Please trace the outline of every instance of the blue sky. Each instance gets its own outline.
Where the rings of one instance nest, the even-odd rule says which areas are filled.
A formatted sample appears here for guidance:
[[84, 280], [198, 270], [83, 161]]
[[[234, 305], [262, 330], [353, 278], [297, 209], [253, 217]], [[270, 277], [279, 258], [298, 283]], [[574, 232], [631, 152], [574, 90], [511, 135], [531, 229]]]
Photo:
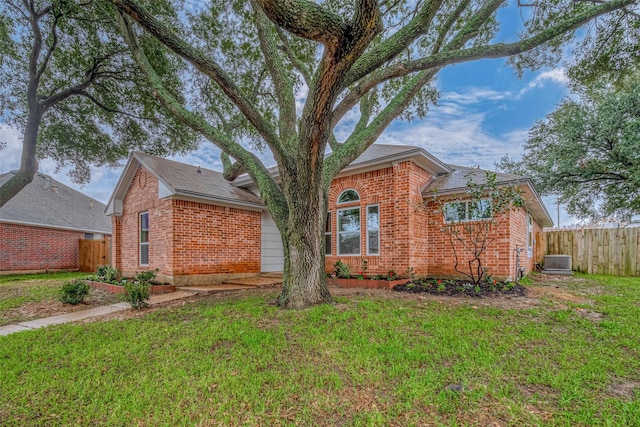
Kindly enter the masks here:
[[[505, 154], [517, 158], [521, 158], [521, 146], [526, 139], [529, 128], [538, 120], [544, 119], [568, 93], [565, 74], [561, 68], [547, 69], [526, 73], [520, 80], [502, 59], [480, 61], [452, 66], [445, 69], [438, 75], [437, 84], [441, 94], [438, 105], [433, 107], [425, 118], [408, 122], [394, 122], [379, 139], [378, 143], [413, 145], [420, 146], [446, 162], [466, 166], [479, 166], [485, 169], [494, 169], [494, 164]], [[55, 163], [50, 160], [42, 160], [40, 164], [40, 170], [104, 203], [108, 200], [122, 169], [97, 168], [93, 170], [91, 183], [82, 186], [72, 183], [64, 170], [56, 172]], [[10, 127], [0, 124], [0, 140], [7, 142], [9, 147], [0, 152], [0, 172], [16, 169], [19, 165], [21, 135]], [[209, 144], [203, 144], [198, 151], [174, 159], [212, 169], [220, 170], [219, 150]], [[505, 34], [511, 34], [521, 21], [520, 14], [511, 6], [501, 12], [502, 19], [510, 23], [500, 31]], [[544, 198], [547, 207], [555, 223], [556, 211], [555, 198]], [[561, 226], [576, 221], [562, 211]]]

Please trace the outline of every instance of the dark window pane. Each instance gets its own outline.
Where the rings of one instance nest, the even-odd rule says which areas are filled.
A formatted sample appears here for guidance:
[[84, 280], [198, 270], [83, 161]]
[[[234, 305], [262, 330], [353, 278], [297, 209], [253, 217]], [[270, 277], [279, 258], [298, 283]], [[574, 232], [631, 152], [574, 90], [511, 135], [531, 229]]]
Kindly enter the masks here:
[[338, 232], [359, 232], [360, 228], [360, 208], [355, 208], [353, 209], [349, 209], [338, 211]]
[[344, 232], [339, 235], [339, 253], [343, 255], [360, 255], [360, 236], [359, 232]]
[[149, 263], [149, 248], [148, 244], [142, 244], [144, 245], [140, 245], [140, 264], [143, 265], [148, 265]]
[[368, 254], [375, 255], [379, 254], [379, 231], [375, 230], [376, 231], [369, 231], [368, 234], [368, 251], [367, 249]]
[[341, 193], [338, 200], [338, 203], [345, 203], [349, 202], [358, 201], [360, 200], [359, 194], [354, 190], [349, 189], [351, 190], [346, 190]]
[[447, 203], [445, 206], [445, 222], [456, 222], [465, 220], [466, 216], [466, 203], [462, 202], [456, 202], [452, 203]]

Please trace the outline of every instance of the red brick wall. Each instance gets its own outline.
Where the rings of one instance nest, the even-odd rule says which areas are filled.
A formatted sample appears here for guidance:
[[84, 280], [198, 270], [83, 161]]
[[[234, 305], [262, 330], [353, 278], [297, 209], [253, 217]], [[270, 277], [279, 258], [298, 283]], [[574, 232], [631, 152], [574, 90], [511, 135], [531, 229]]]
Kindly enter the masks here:
[[541, 233], [543, 227], [532, 218], [533, 225], [532, 232], [532, 252], [527, 251], [527, 232], [528, 212], [523, 208], [520, 209], [512, 213], [510, 225], [510, 236], [511, 240], [510, 244], [512, 249], [511, 260], [511, 270], [515, 275], [516, 267], [516, 255], [514, 250], [516, 246], [524, 249], [520, 253], [520, 261], [519, 265], [525, 267], [525, 275], [532, 271], [536, 262], [535, 257], [538, 242], [535, 239], [536, 233]]
[[[116, 267], [126, 275], [131, 275], [138, 271], [159, 268], [159, 275], [172, 276], [195, 274], [224, 274], [260, 272], [260, 262], [261, 213], [200, 203], [177, 200], [162, 200], [158, 198], [158, 179], [144, 168], [139, 168], [135, 175], [123, 200], [123, 210], [122, 217], [112, 217], [113, 233], [112, 258]], [[149, 266], [139, 265], [139, 219], [141, 212], [149, 212]]]
[[[534, 257], [527, 257], [526, 242], [527, 237], [526, 230], [527, 211], [523, 208], [519, 208], [505, 215], [504, 219], [498, 218], [492, 232], [487, 236], [494, 239], [487, 249], [482, 259], [483, 266], [488, 267], [488, 274], [497, 278], [515, 278], [516, 266], [516, 245], [524, 248], [520, 256], [520, 265], [525, 265], [525, 274], [532, 270], [534, 263]], [[429, 202], [426, 207], [429, 227], [428, 275], [436, 277], [440, 276], [444, 277], [461, 276], [455, 269], [455, 255], [448, 234], [441, 230], [445, 227], [443, 215], [438, 211], [436, 202]], [[468, 271], [467, 263], [472, 257], [462, 247], [461, 243], [454, 243], [458, 253], [459, 269]], [[541, 226], [534, 219], [533, 236], [536, 230], [541, 230]], [[533, 252], [535, 255], [535, 246]]]
[[[420, 202], [420, 189], [432, 175], [416, 166], [413, 162], [407, 161], [390, 167], [340, 178], [333, 181], [329, 191], [329, 210], [332, 216], [332, 254], [325, 259], [325, 271], [333, 271], [335, 263], [339, 260], [349, 264], [352, 273], [356, 274], [361, 271], [362, 260], [366, 259], [368, 263], [367, 271], [371, 274], [386, 274], [391, 268], [399, 274], [404, 274], [407, 267], [412, 266], [416, 271], [424, 272], [424, 262], [420, 261], [426, 251], [426, 235], [414, 233], [412, 229], [416, 227], [423, 227], [426, 218], [423, 212], [417, 211], [416, 207]], [[361, 230], [360, 256], [337, 255], [337, 209], [360, 206]], [[366, 255], [366, 206], [374, 204], [379, 205], [380, 225], [380, 255]], [[337, 204], [338, 197], [345, 189], [354, 189], [360, 194], [360, 202]]]
[[41, 270], [72, 269], [79, 269], [79, 240], [84, 238], [84, 232], [60, 230], [47, 228], [4, 223], [0, 223], [0, 271]]
[[173, 275], [200, 274], [260, 273], [261, 251], [261, 213], [233, 208], [193, 202], [174, 200], [173, 205], [173, 230], [174, 260]]

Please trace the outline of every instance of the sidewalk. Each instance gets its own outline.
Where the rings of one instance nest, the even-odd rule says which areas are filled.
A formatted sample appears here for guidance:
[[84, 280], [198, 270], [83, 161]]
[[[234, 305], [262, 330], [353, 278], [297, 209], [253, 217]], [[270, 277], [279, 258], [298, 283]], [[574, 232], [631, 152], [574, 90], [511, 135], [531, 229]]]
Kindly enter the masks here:
[[[17, 332], [28, 330], [36, 329], [48, 326], [79, 321], [89, 318], [102, 316], [113, 313], [132, 309], [129, 303], [124, 302], [109, 305], [81, 311], [22, 322], [15, 324], [0, 326], [0, 336], [7, 335]], [[149, 299], [149, 305], [151, 306], [175, 300], [189, 297], [194, 295], [194, 293], [180, 291], [170, 293], [151, 295]]]

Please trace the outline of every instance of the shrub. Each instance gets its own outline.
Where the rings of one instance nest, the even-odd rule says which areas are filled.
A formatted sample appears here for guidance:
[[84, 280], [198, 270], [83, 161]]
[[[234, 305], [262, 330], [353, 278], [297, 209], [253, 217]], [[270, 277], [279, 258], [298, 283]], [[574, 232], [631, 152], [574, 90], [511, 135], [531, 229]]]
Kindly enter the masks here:
[[96, 275], [99, 281], [109, 283], [118, 282], [120, 277], [120, 272], [115, 268], [109, 265], [102, 265], [97, 268]]
[[335, 264], [335, 272], [337, 277], [340, 278], [350, 278], [350, 270], [349, 265], [345, 263], [340, 260], [338, 260]]
[[124, 296], [125, 300], [131, 304], [132, 308], [139, 310], [148, 306], [149, 292], [149, 286], [148, 282], [137, 281], [125, 281], [124, 286], [125, 291]]
[[156, 275], [159, 270], [157, 268], [156, 270], [152, 270], [139, 272], [135, 275], [134, 280], [144, 284], [149, 284], [155, 279]]
[[82, 302], [84, 298], [88, 294], [90, 290], [90, 286], [82, 281], [78, 279], [66, 282], [62, 287], [60, 293], [60, 301], [66, 304], [76, 305]]

